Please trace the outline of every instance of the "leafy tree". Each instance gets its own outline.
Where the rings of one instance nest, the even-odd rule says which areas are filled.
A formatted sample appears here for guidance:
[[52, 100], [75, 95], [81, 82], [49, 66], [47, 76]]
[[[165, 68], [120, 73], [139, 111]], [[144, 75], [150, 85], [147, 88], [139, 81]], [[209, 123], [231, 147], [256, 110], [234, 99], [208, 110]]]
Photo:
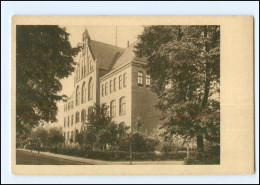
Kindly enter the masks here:
[[66, 29], [58, 26], [24, 25], [20, 25], [16, 27], [16, 105], [16, 128], [18, 133], [27, 128], [27, 124], [32, 128], [42, 121], [51, 122], [56, 121], [57, 108], [56, 101], [64, 100], [65, 96], [58, 95], [62, 88], [60, 81], [61, 78], [68, 77], [74, 70], [75, 63], [72, 58], [78, 53], [79, 48], [72, 48], [68, 39], [69, 35], [66, 31]]
[[60, 129], [56, 127], [52, 127], [54, 128], [50, 128], [48, 135], [48, 144], [50, 144], [52, 146], [56, 146], [64, 142], [65, 140], [65, 139], [62, 133], [61, 129]]
[[32, 137], [35, 142], [40, 147], [41, 145], [46, 146], [48, 142], [48, 132], [45, 128], [41, 127], [37, 127], [32, 133]]
[[95, 144], [97, 144], [100, 148], [102, 150], [106, 150], [108, 145], [109, 146], [114, 146], [118, 144], [119, 140], [129, 128], [130, 127], [127, 127], [123, 124], [122, 123], [118, 125], [117, 123], [112, 120], [108, 113], [108, 106], [104, 104], [100, 105], [95, 104], [92, 108], [92, 113], [89, 113], [86, 120], [81, 132], [82, 132], [83, 136], [83, 142], [86, 146], [90, 146], [90, 149], [93, 150], [94, 143]]
[[139, 42], [136, 47], [136, 55], [139, 57], [145, 57], [148, 62], [148, 67], [153, 83], [153, 88], [159, 98], [158, 108], [165, 113], [165, 123], [163, 127], [166, 129], [164, 136], [171, 137], [175, 134], [191, 138], [196, 137], [197, 141], [197, 146], [200, 151], [204, 151], [204, 138], [211, 141], [219, 143], [220, 117], [219, 109], [220, 61], [220, 26], [209, 25], [195, 26], [149, 26], [145, 28], [143, 33], [139, 37]]
[[84, 139], [84, 134], [83, 136], [82, 132], [78, 133], [77, 132], [75, 139], [75, 140], [79, 145], [81, 149], [83, 149]]

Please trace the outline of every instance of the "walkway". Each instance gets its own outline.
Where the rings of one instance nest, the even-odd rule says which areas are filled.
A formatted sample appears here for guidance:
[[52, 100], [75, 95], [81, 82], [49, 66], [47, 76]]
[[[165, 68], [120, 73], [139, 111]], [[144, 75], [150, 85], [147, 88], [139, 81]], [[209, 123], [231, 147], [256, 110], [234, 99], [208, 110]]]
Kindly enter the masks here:
[[[130, 165], [130, 161], [106, 161], [100, 160], [90, 159], [79, 157], [71, 156], [60, 154], [56, 154], [48, 152], [40, 152], [41, 155], [44, 155], [57, 158], [64, 159], [77, 162], [94, 165]], [[184, 165], [184, 161], [133, 161], [132, 164], [135, 165]], [[17, 150], [21, 150], [31, 152], [30, 150], [21, 149], [17, 149]], [[34, 153], [39, 153], [36, 151], [31, 151]]]

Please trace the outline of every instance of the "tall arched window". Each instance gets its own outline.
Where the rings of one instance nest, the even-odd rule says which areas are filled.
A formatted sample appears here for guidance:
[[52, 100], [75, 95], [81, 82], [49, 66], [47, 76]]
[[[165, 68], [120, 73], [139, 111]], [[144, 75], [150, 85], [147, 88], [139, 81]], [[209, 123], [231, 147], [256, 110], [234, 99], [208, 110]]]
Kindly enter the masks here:
[[138, 74], [138, 84], [139, 86], [143, 86], [143, 72], [139, 71]]
[[93, 98], [93, 82], [92, 78], [89, 79], [88, 90], [88, 100], [92, 100]]
[[120, 115], [122, 115], [126, 114], [126, 101], [125, 97], [121, 97], [119, 101], [120, 106], [119, 107], [119, 111]]
[[86, 110], [84, 109], [82, 109], [81, 114], [81, 120], [83, 123], [86, 119]]
[[77, 86], [76, 91], [76, 105], [78, 106], [80, 103], [80, 93], [79, 86]]
[[110, 93], [113, 93], [114, 85], [113, 84], [113, 80], [110, 80]]
[[116, 78], [114, 78], [114, 91], [116, 91]]
[[67, 124], [69, 128], [70, 120], [70, 116], [68, 116], [68, 121]]
[[71, 116], [71, 126], [73, 126], [74, 120], [74, 116], [72, 114]]
[[119, 77], [119, 89], [122, 89], [122, 84], [123, 86], [122, 82], [123, 84], [123, 79], [121, 74]]
[[127, 78], [126, 73], [124, 73], [123, 78], [123, 87], [126, 87], [126, 80]]
[[81, 96], [82, 103], [85, 103], [86, 101], [86, 88], [85, 81], [82, 86], [82, 98]]
[[116, 115], [116, 102], [117, 101], [113, 100], [110, 102], [110, 115], [111, 117], [115, 117]]
[[77, 112], [75, 118], [76, 116], [75, 123], [78, 123], [79, 121], [79, 116], [80, 118], [79, 112]]
[[108, 93], [108, 83], [105, 83], [105, 95], [109, 94]]

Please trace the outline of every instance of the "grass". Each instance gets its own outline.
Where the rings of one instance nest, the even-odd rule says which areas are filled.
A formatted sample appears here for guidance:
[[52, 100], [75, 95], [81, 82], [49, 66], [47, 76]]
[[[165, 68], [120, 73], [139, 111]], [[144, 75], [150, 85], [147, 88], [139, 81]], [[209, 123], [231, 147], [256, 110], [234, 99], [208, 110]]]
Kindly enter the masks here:
[[26, 151], [16, 150], [16, 164], [19, 165], [83, 165], [86, 163], [82, 163], [68, 160], [62, 159], [57, 158], [43, 155], [35, 153], [33, 153]]

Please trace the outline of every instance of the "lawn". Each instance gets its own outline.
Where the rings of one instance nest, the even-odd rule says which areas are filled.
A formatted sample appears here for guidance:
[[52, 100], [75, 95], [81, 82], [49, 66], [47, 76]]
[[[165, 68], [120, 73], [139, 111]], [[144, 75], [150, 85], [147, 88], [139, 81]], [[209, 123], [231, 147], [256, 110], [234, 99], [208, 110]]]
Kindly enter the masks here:
[[16, 150], [16, 164], [19, 165], [83, 165], [86, 163], [82, 163], [68, 160], [56, 158], [55, 157], [51, 157], [35, 153], [33, 153], [26, 151]]

